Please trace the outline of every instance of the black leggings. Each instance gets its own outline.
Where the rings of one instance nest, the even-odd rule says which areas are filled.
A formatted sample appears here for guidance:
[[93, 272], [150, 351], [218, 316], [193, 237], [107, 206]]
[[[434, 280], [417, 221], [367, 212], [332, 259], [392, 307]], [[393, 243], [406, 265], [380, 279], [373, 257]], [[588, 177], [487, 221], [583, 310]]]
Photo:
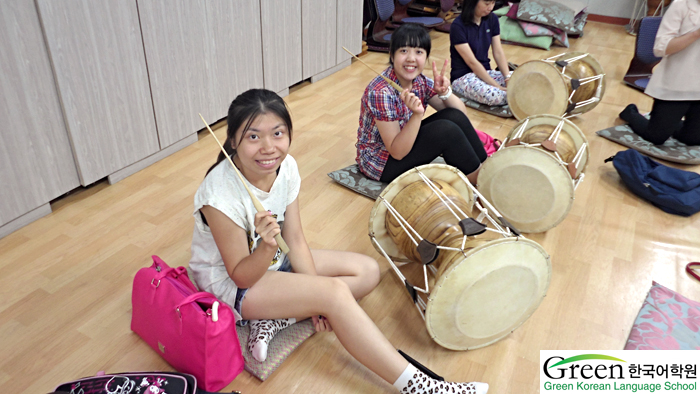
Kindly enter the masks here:
[[[654, 99], [653, 107], [650, 115], [650, 119], [648, 120], [638, 113], [634, 113], [630, 114], [628, 121], [634, 132], [646, 140], [657, 145], [663, 144], [668, 138], [672, 136], [679, 141], [689, 145], [700, 145], [700, 101], [670, 101]], [[685, 115], [685, 121], [681, 120]]]
[[456, 167], [462, 172], [467, 175], [478, 169], [482, 162], [487, 159], [487, 155], [482, 143], [466, 115], [457, 109], [447, 108], [436, 113], [423, 120], [412, 148], [408, 154], [401, 160], [397, 160], [390, 156], [382, 173], [380, 181], [389, 183], [403, 173], [417, 166], [430, 163], [441, 154], [444, 158], [446, 163]]

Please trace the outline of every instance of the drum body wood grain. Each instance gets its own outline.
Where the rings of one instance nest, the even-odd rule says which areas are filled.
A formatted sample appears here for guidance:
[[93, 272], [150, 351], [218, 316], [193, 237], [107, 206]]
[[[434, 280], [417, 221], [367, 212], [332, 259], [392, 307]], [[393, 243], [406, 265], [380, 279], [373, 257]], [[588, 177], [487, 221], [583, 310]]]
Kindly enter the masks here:
[[[446, 209], [444, 204], [424, 182], [413, 182], [408, 185], [397, 194], [392, 201], [394, 208], [411, 223], [415, 223], [415, 229], [427, 240], [435, 244], [455, 246], [461, 243], [462, 237], [462, 232], [450, 211]], [[420, 262], [421, 258], [407, 233], [403, 230], [396, 218], [391, 215], [387, 215], [385, 225], [392, 240], [406, 257], [413, 261]], [[471, 211], [471, 207], [465, 199], [452, 187], [446, 181], [438, 180], [434, 183], [446, 194], [447, 198], [454, 202], [465, 212]], [[448, 255], [453, 253], [441, 251], [437, 259], [432, 263], [438, 268]]]

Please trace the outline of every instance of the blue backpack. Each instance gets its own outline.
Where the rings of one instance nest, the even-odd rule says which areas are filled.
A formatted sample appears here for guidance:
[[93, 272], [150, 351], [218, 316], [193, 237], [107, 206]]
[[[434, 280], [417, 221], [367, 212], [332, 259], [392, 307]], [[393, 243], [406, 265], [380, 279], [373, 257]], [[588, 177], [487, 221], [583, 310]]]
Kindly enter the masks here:
[[690, 216], [700, 210], [700, 174], [673, 168], [663, 165], [631, 149], [619, 152], [615, 155], [605, 160], [605, 162], [613, 161], [614, 166], [623, 181], [631, 191], [666, 212], [683, 216]]

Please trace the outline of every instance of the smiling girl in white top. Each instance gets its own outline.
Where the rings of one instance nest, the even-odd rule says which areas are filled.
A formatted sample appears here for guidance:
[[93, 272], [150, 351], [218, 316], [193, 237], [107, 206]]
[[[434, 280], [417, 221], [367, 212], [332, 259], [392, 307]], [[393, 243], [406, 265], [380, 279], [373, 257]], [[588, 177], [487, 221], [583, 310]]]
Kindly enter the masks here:
[[[285, 103], [276, 93], [266, 90], [250, 90], [236, 97], [229, 108], [227, 137], [224, 145], [250, 187], [268, 211], [257, 213], [240, 180], [222, 154], [203, 181], [195, 196], [195, 225], [190, 266], [197, 284], [233, 307], [245, 319], [253, 319], [249, 347], [257, 360], [265, 359], [267, 343], [276, 332], [297, 320], [312, 318], [316, 331], [334, 331], [343, 346], [357, 360], [403, 393], [486, 393], [488, 385], [484, 383], [458, 383], [438, 382], [419, 371], [398, 353], [356, 301], [370, 292], [379, 283], [379, 269], [376, 261], [367, 256], [344, 251], [310, 250], [302, 230], [298, 197], [301, 181], [295, 160], [288, 155], [292, 131], [291, 119]], [[278, 248], [274, 236], [281, 233], [291, 251], [285, 256]]]

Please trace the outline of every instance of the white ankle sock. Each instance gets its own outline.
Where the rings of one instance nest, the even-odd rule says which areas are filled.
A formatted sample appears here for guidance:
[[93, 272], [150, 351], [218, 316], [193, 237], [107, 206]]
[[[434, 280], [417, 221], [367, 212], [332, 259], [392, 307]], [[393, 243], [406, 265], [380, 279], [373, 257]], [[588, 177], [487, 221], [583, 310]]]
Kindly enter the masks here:
[[413, 377], [418, 377], [413, 375], [419, 373], [419, 371], [413, 364], [409, 363], [406, 368], [399, 377], [393, 384], [396, 388], [400, 391], [407, 386], [409, 380]]
[[464, 383], [443, 382], [434, 379], [428, 376], [409, 363], [406, 368], [393, 385], [399, 390], [401, 394], [424, 394], [429, 393], [440, 394], [445, 393], [468, 394], [486, 394], [489, 387], [487, 383], [476, 382]]
[[275, 336], [281, 330], [294, 324], [297, 320], [293, 318], [289, 319], [261, 320], [250, 320], [250, 333], [248, 336], [248, 349], [253, 356], [253, 358], [261, 362], [265, 361], [267, 358], [267, 347], [270, 342]]

